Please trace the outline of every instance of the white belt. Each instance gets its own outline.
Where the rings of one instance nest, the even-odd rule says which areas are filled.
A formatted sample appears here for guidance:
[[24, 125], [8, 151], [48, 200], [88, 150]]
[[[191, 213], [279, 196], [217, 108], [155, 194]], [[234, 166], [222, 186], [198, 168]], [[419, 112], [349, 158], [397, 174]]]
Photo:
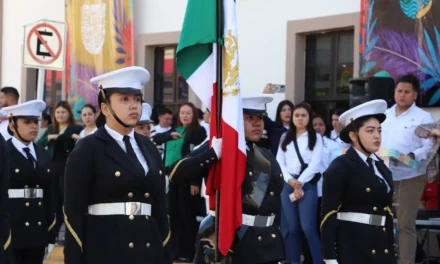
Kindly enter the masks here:
[[345, 221], [347, 221], [365, 224], [377, 226], [384, 226], [385, 224], [386, 217], [385, 216], [366, 214], [362, 213], [344, 212], [341, 212], [337, 213], [337, 219]]
[[29, 188], [25, 189], [9, 189], [8, 192], [9, 198], [43, 198], [43, 189]]
[[125, 203], [106, 203], [90, 205], [88, 208], [88, 213], [92, 215], [144, 215], [151, 216], [151, 204], [136, 202], [129, 202]]
[[258, 216], [243, 214], [242, 217], [242, 225], [260, 227], [269, 227], [273, 225], [275, 219], [275, 215], [271, 216], [262, 216], [256, 215]]

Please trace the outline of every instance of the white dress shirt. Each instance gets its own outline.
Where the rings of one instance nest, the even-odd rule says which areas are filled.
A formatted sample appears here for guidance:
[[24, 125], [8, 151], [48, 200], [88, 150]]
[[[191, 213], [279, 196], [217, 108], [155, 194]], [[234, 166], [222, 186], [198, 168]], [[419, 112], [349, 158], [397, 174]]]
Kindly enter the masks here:
[[[138, 145], [134, 137], [134, 130], [133, 130], [126, 136], [129, 136], [130, 140], [130, 142], [136, 155], [138, 159], [145, 171], [145, 175], [147, 175], [149, 170], [149, 168], [147, 162]], [[118, 144], [123, 150], [125, 152], [127, 152], [126, 148], [125, 143], [123, 140], [124, 135], [121, 134], [112, 129], [111, 129], [106, 123], [105, 128], [109, 134]]]
[[[24, 152], [24, 148], [28, 148], [30, 149], [30, 153], [37, 162], [37, 157], [35, 149], [33, 143], [31, 142], [28, 146], [23, 143], [14, 137], [12, 137], [11, 141], [15, 148], [27, 159], [27, 155], [25, 151]], [[34, 165], [35, 167], [35, 164]]]
[[[382, 179], [387, 186], [387, 192], [390, 192], [391, 189], [388, 183], [380, 172], [377, 168], [375, 162], [373, 162], [373, 165], [375, 173], [376, 176]], [[369, 166], [368, 162], [367, 161], [367, 156], [355, 148], [354, 149], [362, 160], [363, 160], [366, 165]], [[373, 161], [378, 161], [379, 161], [375, 154], [371, 154], [370, 157]]]
[[[334, 150], [341, 147], [340, 146], [339, 144], [333, 140], [325, 136], [321, 137], [323, 142], [323, 152], [320, 167], [320, 171], [322, 175], [327, 169], [331, 163], [336, 157], [334, 154]], [[322, 197], [322, 191], [323, 177], [321, 177], [317, 185], [318, 193], [318, 197]], [[318, 140], [320, 140], [319, 137]]]
[[90, 135], [96, 132], [97, 131], [97, 127], [95, 127], [90, 133], [86, 135], [85, 133], [86, 129], [85, 128], [80, 132], [79, 136], [81, 139], [85, 137], [86, 136]]
[[[320, 172], [321, 161], [323, 148], [323, 142], [320, 135], [316, 133], [317, 140], [312, 152], [308, 147], [308, 132], [304, 132], [297, 140], [298, 147], [302, 158], [305, 164], [308, 164], [308, 166], [302, 173], [297, 180], [304, 185], [311, 180], [312, 180], [316, 173]], [[293, 178], [293, 175], [298, 175], [301, 170], [301, 164], [297, 156], [295, 148], [293, 141], [286, 146], [286, 151], [284, 152], [281, 148], [281, 143], [279, 147], [276, 158], [282, 170], [285, 181], [288, 182], [288, 180]], [[283, 142], [287, 132], [286, 131], [281, 138], [280, 142]]]
[[332, 130], [330, 136], [330, 138], [336, 142], [337, 143], [338, 143], [340, 148], [347, 149], [351, 147], [351, 144], [346, 143], [340, 139], [339, 134], [334, 130]]
[[432, 148], [433, 144], [432, 138], [422, 139], [415, 135], [415, 130], [419, 125], [434, 122], [432, 115], [413, 104], [407, 111], [396, 117], [396, 104], [385, 112], [387, 118], [382, 125], [382, 141], [381, 148], [391, 148], [396, 149], [404, 154], [414, 153], [416, 162], [417, 160], [420, 164], [420, 168], [418, 172], [399, 162], [390, 162], [390, 169], [393, 174], [393, 180], [398, 181], [413, 178], [422, 175], [426, 173], [427, 162], [428, 156]]

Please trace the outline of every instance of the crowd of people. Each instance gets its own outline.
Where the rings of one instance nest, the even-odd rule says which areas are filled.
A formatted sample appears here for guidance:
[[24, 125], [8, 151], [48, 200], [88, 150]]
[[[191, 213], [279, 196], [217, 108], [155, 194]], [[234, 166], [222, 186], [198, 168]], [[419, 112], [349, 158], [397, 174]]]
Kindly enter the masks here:
[[[143, 102], [141, 88], [149, 79], [148, 71], [139, 67], [129, 67], [92, 78], [91, 83], [99, 87], [99, 108], [86, 103], [81, 110], [81, 120], [75, 120], [69, 102], [59, 101], [53, 109], [52, 118], [45, 110], [46, 104], [38, 99], [19, 104], [19, 93], [14, 87], [3, 87], [0, 100], [2, 106], [0, 132], [4, 139], [0, 141], [1, 171], [0, 229], [5, 251], [0, 253], [0, 262], [22, 264], [40, 263], [56, 242], [65, 246], [65, 263], [169, 263], [173, 261], [203, 263], [212, 257], [212, 235], [215, 213], [210, 210], [205, 188], [210, 166], [222, 157], [221, 140], [216, 138], [209, 145], [210, 111], [198, 109], [190, 102], [181, 105], [176, 113], [161, 105], [153, 107]], [[305, 102], [294, 105], [290, 100], [279, 102], [274, 121], [267, 116], [266, 104], [273, 100], [269, 95], [243, 96], [243, 112], [246, 142], [247, 166], [242, 186], [243, 200], [243, 227], [238, 229], [231, 250], [230, 262], [243, 264], [270, 263], [316, 264], [355, 263], [414, 264], [417, 245], [415, 222], [419, 208], [436, 208], [438, 198], [423, 191], [438, 185], [436, 155], [440, 142], [440, 126], [429, 113], [416, 106], [420, 85], [416, 77], [409, 74], [396, 79], [395, 104], [388, 109], [385, 100], [374, 100], [351, 109], [335, 109], [329, 121]], [[375, 153], [381, 149], [397, 149], [419, 163], [421, 169], [415, 170], [395, 160], [386, 165]], [[65, 238], [57, 234], [64, 223], [67, 230]]]

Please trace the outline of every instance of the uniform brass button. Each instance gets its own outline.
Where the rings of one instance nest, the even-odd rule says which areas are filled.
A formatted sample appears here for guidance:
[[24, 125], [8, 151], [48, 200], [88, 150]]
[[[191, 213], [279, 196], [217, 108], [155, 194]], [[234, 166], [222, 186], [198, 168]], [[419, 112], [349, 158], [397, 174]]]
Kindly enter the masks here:
[[30, 205], [29, 201], [28, 203], [27, 201], [25, 204], [26, 207], [29, 207]]
[[15, 169], [15, 173], [19, 173], [21, 171], [18, 169], [19, 168]]
[[162, 170], [159, 170], [159, 175], [162, 175]]
[[271, 216], [274, 216], [275, 214], [276, 213], [271, 213]]
[[280, 177], [283, 177], [283, 174], [281, 172]]
[[148, 248], [150, 248], [151, 244], [149, 243], [147, 243], [146, 246]]
[[36, 188], [39, 188], [41, 186], [37, 185], [36, 184]]
[[129, 218], [130, 220], [134, 220], [134, 215], [130, 215]]
[[25, 185], [24, 188], [29, 188], [29, 186], [27, 185]]
[[382, 210], [387, 211], [387, 207], [383, 207], [385, 208]]
[[42, 202], [40, 202], [39, 201], [38, 206], [42, 206]]
[[213, 156], [211, 159], [211, 160], [215, 160]]
[[252, 176], [254, 174], [251, 172], [249, 172], [249, 176]]
[[372, 254], [376, 254], [376, 252], [373, 248], [372, 253]]
[[129, 244], [129, 248], [133, 248], [134, 247], [134, 243], [130, 242]]
[[145, 198], [149, 198], [150, 196], [150, 194], [148, 192], [144, 194]]
[[38, 225], [41, 226], [43, 224], [40, 222], [38, 222]]
[[48, 174], [50, 171], [50, 169], [47, 169]]
[[146, 219], [147, 220], [149, 220], [149, 216], [147, 214]]
[[27, 222], [26, 221], [25, 226], [29, 226], [29, 222]]
[[270, 196], [274, 196], [274, 192], [270, 192]]
[[116, 171], [115, 174], [116, 177], [120, 177], [121, 173], [118, 171]]
[[386, 228], [384, 226], [383, 231], [386, 232]]
[[202, 167], [205, 165], [202, 163], [199, 165]]
[[131, 192], [129, 192], [128, 195], [129, 198], [132, 198], [133, 197], [133, 193]]
[[272, 238], [276, 238], [276, 234], [272, 234], [272, 236], [271, 234]]
[[207, 165], [209, 162], [209, 160], [206, 160]]
[[370, 192], [372, 190], [370, 188], [366, 188], [366, 192]]
[[376, 211], [377, 211], [377, 207], [373, 207], [373, 210]]
[[385, 254], [388, 254], [389, 252], [386, 248], [384, 251]]
[[262, 237], [260, 236], [258, 236], [258, 240], [261, 241], [262, 239]]

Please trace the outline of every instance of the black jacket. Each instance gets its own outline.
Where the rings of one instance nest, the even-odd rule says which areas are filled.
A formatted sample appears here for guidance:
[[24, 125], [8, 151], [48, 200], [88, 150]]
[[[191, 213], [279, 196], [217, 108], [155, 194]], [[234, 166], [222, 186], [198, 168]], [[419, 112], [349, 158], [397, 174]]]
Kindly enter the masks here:
[[34, 169], [25, 156], [15, 148], [10, 138], [7, 143], [10, 156], [10, 172], [12, 176], [10, 180], [9, 189], [15, 189], [38, 188], [43, 189], [43, 198], [9, 198], [8, 210], [11, 218], [12, 244], [13, 248], [44, 248], [50, 243], [54, 243], [56, 234], [53, 230], [56, 222], [55, 211], [55, 197], [54, 193], [55, 189], [55, 178], [50, 174], [51, 159], [50, 154], [43, 148], [33, 143], [37, 158], [37, 164]]
[[[345, 154], [335, 159], [324, 173], [322, 204], [321, 240], [324, 259], [337, 259], [339, 264], [350, 264], [354, 263], [361, 264], [390, 264], [397, 263], [394, 249], [393, 216], [391, 211], [393, 192], [393, 184], [391, 172], [381, 160], [376, 162], [376, 166], [387, 182], [392, 191], [387, 192], [387, 188], [370, 169], [352, 147]], [[386, 216], [385, 227], [338, 220], [337, 212], [352, 212]]]
[[0, 250], [0, 263], [4, 263], [8, 264], [13, 263], [12, 251], [11, 242], [12, 239], [10, 227], [10, 222], [8, 210], [8, 199], [9, 177], [9, 159], [10, 159], [8, 150], [6, 142], [0, 133], [0, 244], [3, 250]]
[[[164, 168], [159, 154], [154, 144], [147, 138], [135, 133], [135, 139], [141, 150], [147, 162], [149, 170], [147, 175], [136, 167], [118, 144], [102, 126], [97, 132], [79, 141], [73, 152], [69, 156], [66, 166], [65, 177], [65, 201], [64, 210], [67, 229], [64, 252], [66, 264], [92, 263], [96, 264], [121, 263], [143, 264], [172, 263], [168, 241], [170, 234], [165, 197], [165, 179]], [[152, 208], [152, 217], [136, 216], [132, 220], [126, 215], [97, 216], [88, 214], [88, 206], [101, 203], [117, 203], [120, 202], [139, 202], [151, 204]]]

